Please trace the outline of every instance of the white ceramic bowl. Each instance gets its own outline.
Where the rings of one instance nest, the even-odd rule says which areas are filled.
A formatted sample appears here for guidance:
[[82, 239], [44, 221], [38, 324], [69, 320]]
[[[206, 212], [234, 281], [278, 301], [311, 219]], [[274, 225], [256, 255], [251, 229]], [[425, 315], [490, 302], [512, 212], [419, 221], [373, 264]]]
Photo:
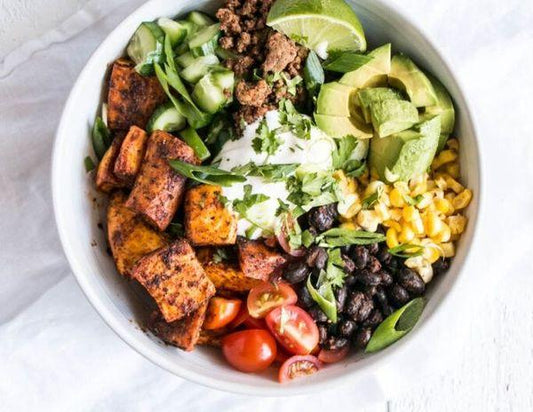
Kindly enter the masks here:
[[405, 51], [420, 65], [434, 74], [445, 84], [453, 97], [458, 111], [457, 134], [461, 140], [461, 158], [463, 179], [476, 195], [468, 211], [470, 223], [460, 242], [457, 255], [449, 272], [433, 282], [428, 294], [428, 304], [422, 318], [414, 331], [401, 341], [387, 349], [371, 356], [356, 355], [338, 364], [333, 365], [310, 377], [282, 386], [275, 381], [273, 370], [261, 375], [242, 374], [230, 368], [216, 350], [201, 348], [189, 354], [162, 344], [152, 336], [143, 332], [136, 324], [143, 316], [142, 294], [117, 274], [112, 260], [107, 253], [104, 233], [96, 224], [103, 221], [103, 198], [98, 194], [83, 168], [83, 159], [90, 151], [90, 128], [100, 108], [103, 82], [108, 64], [122, 54], [128, 41], [140, 22], [164, 16], [174, 16], [196, 8], [213, 12], [220, 2], [204, 0], [193, 2], [182, 0], [152, 0], [137, 10], [113, 31], [95, 52], [80, 75], [66, 104], [58, 130], [55, 144], [52, 175], [54, 208], [57, 224], [64, 250], [79, 284], [94, 307], [113, 330], [130, 345], [154, 363], [183, 378], [219, 389], [247, 394], [264, 395], [287, 395], [315, 391], [347, 380], [372, 381], [376, 368], [385, 365], [394, 368], [415, 342], [427, 338], [424, 333], [438, 308], [443, 306], [452, 288], [460, 288], [461, 278], [460, 273], [473, 240], [478, 214], [481, 185], [480, 160], [473, 122], [462, 92], [449, 67], [426, 37], [403, 14], [378, 0], [365, 0], [351, 1], [365, 28], [370, 48], [391, 41], [395, 50]]

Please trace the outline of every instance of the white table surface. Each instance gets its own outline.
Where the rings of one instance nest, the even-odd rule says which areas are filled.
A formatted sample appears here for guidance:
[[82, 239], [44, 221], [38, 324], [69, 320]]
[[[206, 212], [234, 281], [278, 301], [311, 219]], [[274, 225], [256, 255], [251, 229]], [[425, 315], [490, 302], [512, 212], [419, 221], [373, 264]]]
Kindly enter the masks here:
[[[99, 12], [94, 0], [0, 0], [0, 101], [22, 95], [19, 105], [45, 113], [41, 127], [16, 123], [13, 113], [5, 103], [0, 112], [0, 129], [11, 120], [15, 126], [0, 141], [0, 184], [2, 188], [18, 188], [0, 195], [0, 275], [4, 286], [0, 286], [0, 410], [206, 410], [200, 399], [210, 399], [217, 410], [284, 409], [283, 405], [301, 406], [301, 410], [340, 409], [374, 411], [533, 411], [533, 241], [533, 191], [530, 183], [533, 178], [533, 91], [533, 1], [520, 0], [391, 0], [418, 22], [457, 70], [476, 114], [484, 159], [487, 188], [486, 225], [482, 233], [486, 253], [475, 268], [496, 277], [472, 292], [474, 300], [483, 302], [464, 315], [472, 319], [469, 333], [462, 340], [462, 350], [448, 369], [418, 383], [385, 402], [368, 405], [353, 405], [345, 395], [339, 402], [329, 395], [300, 398], [297, 403], [280, 400], [270, 402], [224, 394], [188, 384], [186, 394], [177, 379], [148, 362], [116, 337], [88, 304], [73, 278], [62, 254], [56, 232], [39, 232], [52, 217], [49, 187], [32, 183], [50, 170], [49, 151], [42, 154], [42, 163], [29, 167], [20, 166], [24, 159], [30, 159], [31, 146], [17, 141], [30, 133], [51, 143], [62, 105], [49, 106], [39, 100], [38, 90], [10, 89], [10, 80], [19, 65], [36, 52], [46, 57], [47, 49], [54, 44], [55, 28], [82, 8], [89, 7], [89, 14]], [[65, 98], [78, 73], [68, 71], [53, 85], [41, 85]], [[141, 1], [109, 0], [119, 6], [122, 14], [111, 17], [108, 31]], [[77, 71], [106, 32], [88, 35], [86, 55], [75, 56]], [[101, 360], [96, 369], [84, 361], [84, 353]], [[41, 237], [39, 244], [27, 245], [24, 237]], [[48, 42], [35, 44], [35, 39], [47, 32]], [[57, 317], [58, 304], [63, 308], [63, 316]], [[46, 267], [36, 268], [45, 260]], [[129, 382], [120, 382], [127, 375]]]

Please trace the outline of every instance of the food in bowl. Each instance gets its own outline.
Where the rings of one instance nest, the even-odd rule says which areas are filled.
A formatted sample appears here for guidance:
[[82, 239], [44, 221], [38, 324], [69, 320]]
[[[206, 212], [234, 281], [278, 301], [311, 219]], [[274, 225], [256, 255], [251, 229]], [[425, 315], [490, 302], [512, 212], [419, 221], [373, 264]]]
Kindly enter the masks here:
[[[259, 372], [278, 363], [280, 383], [317, 371], [325, 365], [343, 360], [353, 350], [377, 352], [398, 340], [413, 328], [424, 307], [424, 293], [433, 276], [443, 275], [455, 253], [455, 244], [468, 223], [464, 214], [473, 193], [461, 184], [453, 102], [443, 85], [404, 54], [392, 52], [390, 43], [367, 52], [363, 28], [346, 3], [315, 1], [279, 0], [275, 1], [229, 0], [213, 17], [196, 11], [174, 20], [165, 17], [140, 24], [126, 48], [126, 55], [112, 63], [103, 109], [93, 128], [93, 151], [99, 161], [95, 175], [96, 188], [109, 196], [107, 223], [108, 242], [119, 274], [142, 285], [151, 298], [149, 330], [166, 343], [188, 351], [199, 345], [218, 346], [230, 365], [244, 372]], [[88, 156], [86, 166], [90, 170], [95, 162]]]

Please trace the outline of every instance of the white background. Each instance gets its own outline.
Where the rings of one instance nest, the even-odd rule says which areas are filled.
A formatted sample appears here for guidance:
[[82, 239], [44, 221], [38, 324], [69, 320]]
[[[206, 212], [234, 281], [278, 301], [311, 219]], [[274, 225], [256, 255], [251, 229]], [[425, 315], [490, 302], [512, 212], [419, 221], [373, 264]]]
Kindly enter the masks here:
[[[185, 382], [153, 366], [116, 337], [92, 309], [77, 286], [64, 259], [53, 223], [48, 177], [53, 136], [65, 97], [86, 59], [108, 32], [143, 1], [137, 0], [0, 0], [0, 241], [0, 410], [244, 410], [291, 410], [436, 411], [533, 411], [533, 191], [531, 183], [533, 176], [533, 4], [532, 0], [389, 0], [417, 22], [452, 64], [468, 95], [478, 121], [487, 190], [486, 217], [482, 235], [485, 252], [474, 267], [487, 275], [487, 280], [471, 291], [472, 305], [462, 308], [471, 325], [466, 336], [453, 336], [453, 325], [441, 325], [452, 330], [450, 341], [460, 340], [460, 349], [446, 368], [379, 403], [362, 405], [350, 402], [350, 391], [357, 392], [357, 387], [288, 400], [262, 400], [225, 394]], [[98, 31], [88, 29], [93, 22], [102, 22]], [[45, 75], [41, 73], [44, 67], [54, 69]]]

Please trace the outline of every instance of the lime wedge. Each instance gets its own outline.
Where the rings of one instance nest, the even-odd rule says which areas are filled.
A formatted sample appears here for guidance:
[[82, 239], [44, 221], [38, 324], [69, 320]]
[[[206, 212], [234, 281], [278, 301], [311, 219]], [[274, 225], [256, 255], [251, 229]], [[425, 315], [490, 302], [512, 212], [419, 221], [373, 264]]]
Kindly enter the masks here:
[[362, 25], [352, 8], [343, 0], [276, 0], [269, 13], [267, 20], [267, 24], [274, 29], [283, 33], [297, 42], [315, 51], [323, 58], [324, 51], [341, 50], [366, 51], [366, 41]]

